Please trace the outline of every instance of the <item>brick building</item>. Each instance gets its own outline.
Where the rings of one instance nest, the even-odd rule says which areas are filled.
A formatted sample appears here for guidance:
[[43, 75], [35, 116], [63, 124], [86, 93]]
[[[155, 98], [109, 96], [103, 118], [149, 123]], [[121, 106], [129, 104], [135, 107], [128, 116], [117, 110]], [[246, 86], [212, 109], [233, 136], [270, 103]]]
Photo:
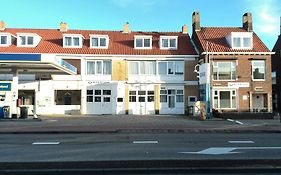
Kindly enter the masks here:
[[200, 82], [200, 99], [210, 105], [208, 110], [215, 109], [225, 112], [272, 112], [272, 107], [271, 103], [272, 99], [271, 76], [271, 53], [253, 30], [251, 13], [245, 13], [242, 18], [242, 27], [204, 27], [200, 26], [200, 16], [199, 12], [194, 12], [192, 15], [192, 21], [193, 31], [192, 38], [199, 52], [200, 57], [199, 61], [200, 67], [205, 68], [200, 70], [200, 77], [208, 80], [204, 82]]

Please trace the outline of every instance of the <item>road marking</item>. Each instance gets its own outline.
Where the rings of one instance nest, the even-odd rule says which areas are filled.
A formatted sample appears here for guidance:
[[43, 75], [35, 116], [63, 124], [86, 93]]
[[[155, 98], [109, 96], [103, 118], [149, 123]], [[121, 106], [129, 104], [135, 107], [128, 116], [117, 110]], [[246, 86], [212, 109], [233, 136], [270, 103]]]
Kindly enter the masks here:
[[134, 144], [158, 144], [158, 141], [133, 141]]
[[234, 154], [239, 152], [230, 152], [233, 151], [237, 148], [209, 148], [201, 151], [195, 152], [180, 152], [178, 153], [187, 154], [201, 154], [214, 155], [229, 154]]
[[56, 145], [60, 144], [60, 142], [33, 142], [32, 145]]
[[49, 122], [57, 122], [57, 120], [46, 120]]
[[238, 150], [259, 150], [264, 149], [262, 150], [271, 149], [281, 149], [281, 147], [212, 147], [196, 152], [179, 152], [177, 153], [184, 154], [197, 154], [214, 155], [229, 154], [242, 153], [240, 152], [233, 152], [231, 151]]
[[256, 143], [253, 141], [227, 141], [230, 143], [237, 144], [241, 144], [239, 143], [243, 144], [252, 143]]

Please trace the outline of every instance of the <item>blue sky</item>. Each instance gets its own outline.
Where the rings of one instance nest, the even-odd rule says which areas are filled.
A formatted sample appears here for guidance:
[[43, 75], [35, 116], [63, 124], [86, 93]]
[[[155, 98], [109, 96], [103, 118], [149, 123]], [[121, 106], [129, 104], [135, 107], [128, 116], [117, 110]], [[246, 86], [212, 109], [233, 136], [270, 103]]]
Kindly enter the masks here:
[[121, 30], [124, 23], [129, 21], [131, 30], [136, 31], [180, 31], [183, 24], [187, 24], [189, 28], [189, 32], [191, 35], [191, 15], [193, 11], [200, 11], [201, 15], [201, 26], [228, 26], [232, 27], [242, 26], [242, 15], [246, 12], [251, 12], [253, 16], [253, 29], [267, 46], [271, 50], [280, 32], [280, 21], [281, 11], [280, 0], [11, 0], [5, 1], [1, 1], [0, 20], [6, 21], [7, 27], [14, 28], [58, 28], [60, 22], [67, 22], [71, 29], [115, 30]]

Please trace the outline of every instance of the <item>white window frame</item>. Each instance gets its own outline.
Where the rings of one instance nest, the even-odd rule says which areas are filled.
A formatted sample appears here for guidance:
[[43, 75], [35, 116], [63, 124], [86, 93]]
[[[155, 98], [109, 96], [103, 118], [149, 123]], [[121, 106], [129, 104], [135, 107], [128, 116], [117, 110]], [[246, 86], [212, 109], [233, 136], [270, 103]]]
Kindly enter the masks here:
[[[237, 91], [234, 89], [214, 89], [213, 92], [212, 98], [213, 102], [212, 100], [212, 105], [214, 109], [226, 109], [234, 110], [237, 109], [238, 105], [237, 102], [238, 100], [237, 95]], [[230, 92], [230, 106], [232, 107], [228, 108], [221, 108], [220, 101], [220, 93], [221, 91], [226, 92]], [[216, 108], [215, 103], [215, 97], [219, 98], [218, 99], [218, 107]], [[233, 97], [235, 97], [235, 107], [233, 107], [232, 100]], [[217, 95], [216, 93], [217, 91]]]
[[[266, 79], [266, 61], [264, 60], [255, 60], [251, 61], [251, 67], [252, 81], [265, 81]], [[264, 68], [263, 66], [264, 70], [264, 78], [262, 79], [254, 79], [254, 75], [253, 71], [254, 69], [254, 65], [253, 67], [254, 62], [264, 62]]]
[[[86, 71], [86, 75], [112, 75], [112, 61], [110, 60], [87, 60], [86, 63], [86, 69], [87, 67]], [[111, 67], [110, 74], [104, 74], [104, 62], [111, 62]], [[88, 63], [90, 62], [95, 62], [94, 73], [92, 74], [88, 74]], [[97, 68], [97, 62], [101, 62], [101, 72], [103, 73], [98, 73]]]
[[[17, 46], [20, 47], [36, 47], [39, 43], [42, 38], [42, 37], [37, 34], [33, 33], [17, 33]], [[28, 38], [31, 37], [33, 38], [33, 42], [32, 44], [28, 44]], [[23, 45], [22, 42], [21, 38], [24, 37], [25, 37], [25, 42]]]
[[[83, 39], [84, 39], [83, 35], [79, 34], [63, 34], [63, 47], [66, 48], [82, 48], [83, 44]], [[71, 39], [71, 45], [69, 46], [65, 44], [65, 39], [66, 37], [70, 37]], [[74, 46], [74, 39], [72, 38], [79, 38], [79, 44], [78, 46]]]
[[[89, 35], [90, 37], [90, 48], [101, 49], [107, 49], [109, 44], [109, 36], [107, 35]], [[98, 40], [98, 46], [93, 46], [92, 44], [92, 40], [93, 38], [97, 38]], [[100, 45], [100, 41], [101, 39], [105, 39], [106, 41], [106, 46], [102, 46]]]
[[[253, 32], [231, 32], [226, 38], [228, 42], [232, 49], [240, 49], [245, 50], [254, 48], [253, 47]], [[234, 44], [234, 38], [240, 38], [240, 47], [235, 47]], [[250, 40], [250, 46], [245, 46], [244, 41], [245, 38], [249, 38]]]
[[[152, 49], [152, 36], [146, 36], [148, 35], [144, 36], [137, 35], [135, 36], [134, 37], [134, 48], [137, 49]], [[150, 46], [148, 47], [144, 47], [144, 39], [149, 39], [150, 41]], [[142, 46], [141, 47], [137, 47], [136, 42], [137, 39], [141, 39], [142, 41]]]
[[[214, 63], [213, 61], [212, 67], [213, 65], [212, 70], [212, 80], [215, 81], [236, 81], [237, 79], [237, 62], [231, 61], [215, 61]], [[231, 63], [231, 68], [234, 68], [235, 70], [235, 77], [233, 77], [232, 72], [231, 70], [230, 74], [231, 72], [231, 79], [219, 79], [219, 65], [217, 65], [221, 63]], [[214, 79], [214, 68], [217, 68], [217, 75], [218, 79]]]
[[[170, 50], [177, 50], [178, 46], [178, 36], [160, 36], [159, 48], [165, 50], [165, 49]], [[162, 45], [163, 39], [168, 39], [168, 47], [163, 47]], [[176, 40], [175, 45], [175, 47], [171, 47], [171, 44], [170, 46], [171, 39], [175, 39]]]
[[[129, 64], [129, 70], [130, 70], [130, 63], [137, 63], [138, 67], [137, 74], [131, 74], [130, 71], [127, 72], [129, 72], [129, 75], [148, 75], [152, 76], [157, 75], [157, 62], [155, 61], [130, 61]], [[141, 67], [141, 63], [144, 63], [146, 69], [148, 67], [150, 63], [155, 63], [155, 68], [154, 66], [155, 70], [155, 73], [153, 74], [150, 73], [150, 70], [145, 70], [147, 69], [142, 70], [144, 71], [144, 73], [140, 73], [142, 72]]]
[[[174, 75], [179, 76], [183, 76], [184, 74], [185, 69], [184, 68], [184, 61], [157, 61], [156, 63], [157, 67], [156, 74], [162, 76], [160, 75], [164, 76], [169, 75], [167, 76], [172, 76]], [[167, 66], [165, 67], [167, 67], [166, 74], [159, 74], [159, 65], [158, 67], [159, 62], [164, 63], [166, 63]], [[176, 68], [175, 66], [177, 62], [181, 62], [183, 67], [183, 70], [182, 74], [176, 73]], [[168, 68], [169, 70], [168, 64], [171, 63], [173, 64], [173, 73], [171, 74], [169, 74]]]
[[[0, 33], [0, 47], [7, 47], [11, 45], [11, 35], [9, 34], [4, 34]], [[6, 44], [1, 44], [2, 40], [1, 42], [2, 38], [1, 40], [2, 37], [3, 36], [7, 37]]]

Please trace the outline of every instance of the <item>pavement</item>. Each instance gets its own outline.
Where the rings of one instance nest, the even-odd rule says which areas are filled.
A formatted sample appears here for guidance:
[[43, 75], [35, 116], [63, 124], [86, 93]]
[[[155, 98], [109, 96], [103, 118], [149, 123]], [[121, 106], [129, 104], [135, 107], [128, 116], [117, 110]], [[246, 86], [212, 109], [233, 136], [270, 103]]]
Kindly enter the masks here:
[[0, 119], [0, 134], [40, 133], [244, 133], [281, 133], [281, 125], [279, 117], [275, 117], [274, 119], [259, 120], [255, 119], [251, 120], [227, 120], [218, 118], [214, 118], [203, 121], [193, 117], [181, 115], [57, 115], [53, 116], [41, 116], [37, 119], [33, 119], [31, 115], [26, 119]]

